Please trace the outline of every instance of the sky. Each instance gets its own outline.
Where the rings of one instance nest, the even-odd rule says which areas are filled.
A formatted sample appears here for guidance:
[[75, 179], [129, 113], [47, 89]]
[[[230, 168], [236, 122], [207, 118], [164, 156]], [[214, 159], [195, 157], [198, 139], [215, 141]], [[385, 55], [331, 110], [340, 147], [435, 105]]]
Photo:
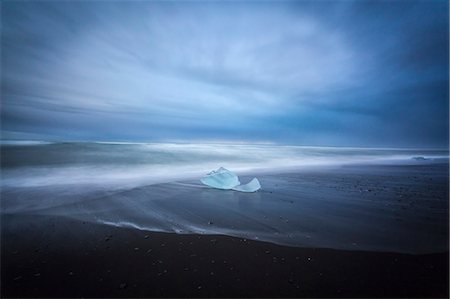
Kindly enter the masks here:
[[448, 1], [424, 1], [95, 1], [1, 1], [1, 131], [3, 139], [85, 140], [205, 142], [238, 142], [333, 146], [408, 147], [448, 147], [449, 99], [449, 58]]

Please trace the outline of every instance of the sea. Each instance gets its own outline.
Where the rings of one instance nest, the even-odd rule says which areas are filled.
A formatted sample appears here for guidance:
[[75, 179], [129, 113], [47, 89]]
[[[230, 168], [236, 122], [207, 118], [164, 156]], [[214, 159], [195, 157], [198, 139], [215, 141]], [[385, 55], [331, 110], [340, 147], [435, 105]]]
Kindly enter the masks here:
[[183, 179], [199, 177], [220, 167], [224, 167], [235, 172], [246, 173], [250, 172], [285, 171], [322, 166], [343, 165], [363, 163], [416, 163], [440, 161], [448, 157], [448, 150], [442, 149], [375, 148], [288, 146], [277, 145], [211, 144], [153, 143], [101, 142], [58, 142], [36, 141], [1, 141], [1, 152], [2, 186], [39, 186], [85, 184], [105, 184], [113, 187], [136, 186], [175, 181]]
[[[427, 243], [420, 241], [399, 245], [394, 234], [403, 234], [405, 230], [396, 230], [397, 223], [389, 210], [390, 202], [360, 203], [356, 195], [354, 201], [332, 195], [342, 187], [331, 190], [330, 185], [323, 181], [313, 189], [312, 181], [303, 181], [301, 176], [292, 177], [286, 174], [360, 165], [419, 165], [448, 164], [448, 149], [384, 148], [326, 147], [261, 144], [93, 142], [64, 142], [3, 140], [0, 145], [1, 155], [1, 215], [27, 214], [68, 217], [99, 224], [170, 233], [221, 234], [294, 246], [311, 246], [344, 249], [410, 252], [430, 252], [448, 249], [443, 223], [448, 221], [448, 202], [446, 198], [438, 198], [438, 209], [430, 210], [438, 222], [429, 226], [431, 230], [437, 227], [442, 231]], [[201, 177], [221, 166], [238, 174], [243, 184], [255, 177], [260, 178], [262, 189], [250, 194], [212, 189], [199, 183]], [[429, 231], [420, 229], [410, 230], [411, 236], [419, 234], [430, 236]], [[389, 216], [379, 218], [386, 207]], [[373, 221], [366, 223], [367, 215], [372, 215]], [[449, 184], [444, 171], [443, 184]], [[416, 217], [429, 217], [419, 211]], [[356, 215], [348, 216], [347, 211], [352, 211]], [[359, 225], [362, 229], [354, 230]]]

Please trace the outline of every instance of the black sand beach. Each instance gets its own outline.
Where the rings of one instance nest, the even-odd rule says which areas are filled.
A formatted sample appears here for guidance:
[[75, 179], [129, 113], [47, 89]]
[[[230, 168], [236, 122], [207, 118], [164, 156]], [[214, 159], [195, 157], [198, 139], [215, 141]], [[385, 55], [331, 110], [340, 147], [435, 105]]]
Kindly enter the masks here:
[[[299, 225], [315, 224], [318, 237], [314, 242], [326, 241], [329, 231], [343, 231], [329, 244], [337, 244], [334, 249], [307, 244], [303, 247], [277, 245], [273, 243], [223, 235], [158, 233], [129, 228], [98, 224], [77, 218], [36, 212], [2, 214], [1, 273], [1, 297], [419, 297], [448, 297], [448, 164], [426, 165], [353, 166], [335, 169], [285, 174], [267, 174], [260, 177], [264, 187], [259, 194], [258, 202], [275, 198], [292, 209], [301, 209], [306, 217]], [[213, 198], [219, 202], [221, 194], [236, 194], [214, 190], [189, 188], [182, 184], [168, 184], [128, 191], [120, 199], [130, 199], [142, 193], [154, 194], [155, 187], [165, 191], [168, 202], [172, 196], [186, 196], [190, 201], [203, 193], [202, 200]], [[387, 250], [369, 250], [371, 242], [387, 242], [382, 248], [398, 248], [394, 253]], [[2, 203], [12, 203], [14, 192], [5, 190], [2, 197]], [[354, 250], [346, 249], [358, 237], [363, 245], [354, 243]], [[345, 225], [332, 228], [326, 219], [333, 223]], [[351, 243], [342, 245], [343, 249], [335, 249], [345, 240]], [[390, 232], [391, 236], [384, 239], [379, 236]], [[218, 223], [204, 223], [212, 227]], [[178, 188], [188, 188], [183, 193]]]
[[14, 234], [4, 233], [2, 245], [2, 297], [315, 297], [448, 297], [448, 253], [420, 255], [288, 247], [244, 239], [221, 236], [180, 235], [161, 233], [152, 233], [136, 230], [96, 225], [59, 218], [22, 216], [15, 219]]

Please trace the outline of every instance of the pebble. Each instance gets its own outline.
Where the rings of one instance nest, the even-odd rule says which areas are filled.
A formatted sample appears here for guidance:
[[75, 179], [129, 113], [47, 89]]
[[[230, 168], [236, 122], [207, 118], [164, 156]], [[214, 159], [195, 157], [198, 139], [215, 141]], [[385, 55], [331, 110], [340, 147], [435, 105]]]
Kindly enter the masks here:
[[147, 239], [149, 238], [149, 235], [145, 235], [144, 238]]
[[18, 276], [14, 278], [14, 281], [18, 281], [18, 280], [22, 279], [22, 276]]
[[39, 273], [35, 273], [34, 276], [37, 277], [41, 276], [41, 274]]
[[140, 249], [137, 247], [133, 249], [136, 251]]
[[119, 287], [121, 288], [119, 289], [123, 289], [127, 288], [127, 283], [121, 283]]
[[75, 274], [72, 272], [73, 271], [69, 272], [68, 273], [69, 276], [73, 276]]
[[270, 254], [270, 251], [268, 250], [265, 251], [266, 254]]

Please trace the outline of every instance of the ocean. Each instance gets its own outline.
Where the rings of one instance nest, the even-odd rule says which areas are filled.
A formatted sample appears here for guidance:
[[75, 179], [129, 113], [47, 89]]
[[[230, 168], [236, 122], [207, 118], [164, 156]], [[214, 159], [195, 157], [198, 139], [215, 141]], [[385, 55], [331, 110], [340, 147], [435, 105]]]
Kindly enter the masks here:
[[[448, 151], [440, 149], [408, 149], [288, 146], [261, 144], [210, 144], [87, 142], [3, 141], [1, 145], [1, 213], [11, 215], [18, 214], [62, 216], [100, 224], [128, 227], [143, 230], [174, 233], [219, 234], [255, 239], [293, 246], [303, 246], [345, 249], [408, 252], [430, 252], [448, 249], [446, 228], [448, 223]], [[243, 184], [257, 176], [263, 188], [255, 193], [245, 194], [233, 191], [215, 190], [201, 184], [199, 180], [202, 176], [220, 167], [224, 167], [238, 174]], [[383, 166], [411, 166], [411, 173], [400, 172], [394, 175], [383, 173]], [[376, 167], [377, 173], [348, 171], [352, 166], [367, 165]], [[438, 172], [423, 168], [441, 164]], [[418, 174], [421, 179], [417, 182], [412, 178]], [[401, 235], [404, 242], [398, 242]]]
[[112, 187], [135, 186], [174, 181], [198, 177], [221, 167], [240, 173], [295, 170], [321, 166], [345, 165], [360, 163], [420, 163], [437, 161], [448, 158], [448, 151], [436, 149], [402, 149], [291, 146], [269, 145], [195, 144], [155, 143], [71, 142], [16, 141], [3, 141], [1, 145], [2, 186], [39, 186], [85, 184], [96, 185], [108, 185]]

